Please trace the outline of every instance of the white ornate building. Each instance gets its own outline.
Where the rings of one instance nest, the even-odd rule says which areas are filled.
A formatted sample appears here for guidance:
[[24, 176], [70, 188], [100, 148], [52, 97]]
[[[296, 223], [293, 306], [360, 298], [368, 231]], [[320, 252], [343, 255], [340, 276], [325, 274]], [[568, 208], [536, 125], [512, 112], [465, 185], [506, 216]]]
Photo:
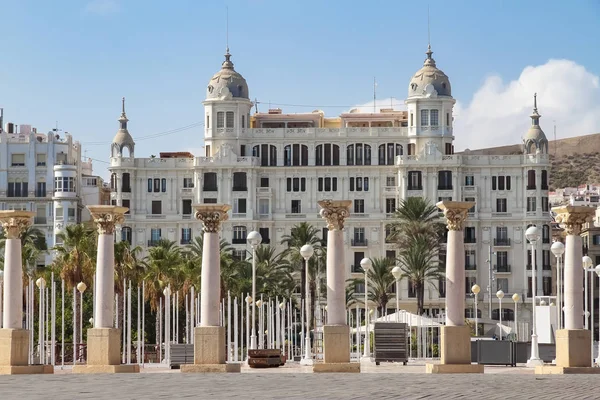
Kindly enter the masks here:
[[[429, 48], [424, 65], [409, 81], [405, 112], [383, 109], [376, 113], [362, 113], [354, 110], [329, 119], [319, 110], [308, 113], [285, 114], [279, 109], [253, 113], [246, 80], [235, 70], [228, 50], [221, 68], [209, 81], [204, 104], [205, 136], [205, 154], [201, 156], [184, 153], [161, 153], [160, 157], [135, 158], [135, 142], [129, 134], [124, 106], [119, 122], [120, 126], [111, 148], [112, 203], [130, 207], [121, 237], [135, 245], [150, 246], [162, 237], [183, 244], [201, 233], [201, 224], [192, 218], [192, 203], [225, 203], [233, 205], [230, 219], [224, 225], [223, 237], [233, 245], [241, 257], [249, 250], [245, 238], [250, 231], [259, 230], [265, 242], [276, 246], [295, 224], [306, 221], [325, 230], [325, 223], [318, 215], [317, 201], [324, 199], [350, 199], [354, 202], [344, 232], [348, 278], [358, 272], [362, 257], [396, 256], [394, 246], [386, 242], [386, 225], [402, 197], [425, 196], [435, 202], [442, 199], [476, 201], [464, 233], [468, 289], [477, 281], [482, 288], [483, 299], [487, 300], [490, 252], [494, 280], [491, 293], [501, 288], [507, 293], [517, 292], [526, 298], [530, 286], [525, 229], [532, 223], [543, 227], [544, 238], [537, 246], [538, 286], [540, 294], [551, 292], [549, 209], [548, 204], [548, 143], [539, 124], [540, 117], [534, 104], [531, 125], [524, 136], [523, 155], [489, 156], [454, 154], [453, 100], [449, 78], [437, 67]], [[444, 308], [444, 284], [427, 287], [424, 306], [434, 314]], [[407, 282], [401, 282], [401, 307], [414, 310], [417, 304]], [[503, 320], [512, 318], [512, 303], [505, 307]], [[486, 302], [479, 302], [484, 317], [488, 315]]]
[[[56, 235], [66, 226], [86, 220], [85, 204], [96, 204], [101, 202], [103, 187], [102, 179], [92, 174], [92, 161], [81, 162], [81, 145], [66, 132], [63, 137], [56, 131], [51, 131], [47, 134], [42, 134], [29, 125], [19, 125], [9, 122], [3, 125], [3, 115], [0, 111], [0, 210], [25, 210], [37, 212], [33, 222], [35, 227], [43, 231], [46, 236], [46, 242], [49, 248], [56, 244]], [[42, 266], [51, 262], [52, 254], [47, 254], [44, 259], [38, 260], [38, 265]]]

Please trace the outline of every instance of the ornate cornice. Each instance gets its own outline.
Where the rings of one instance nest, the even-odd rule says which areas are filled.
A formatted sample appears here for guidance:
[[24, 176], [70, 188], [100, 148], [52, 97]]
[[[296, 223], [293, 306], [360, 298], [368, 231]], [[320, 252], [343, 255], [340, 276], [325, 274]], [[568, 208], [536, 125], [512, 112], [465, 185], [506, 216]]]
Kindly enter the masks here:
[[87, 207], [96, 225], [99, 234], [112, 235], [115, 231], [115, 226], [124, 223], [124, 214], [129, 209], [126, 207], [103, 205], [95, 205]]
[[345, 220], [350, 214], [349, 209], [352, 202], [351, 200], [344, 200], [338, 201], [328, 200], [318, 201], [318, 205], [322, 208], [320, 212], [320, 216], [326, 220], [328, 229], [331, 230], [341, 230], [344, 228], [344, 224]]
[[203, 223], [203, 230], [207, 233], [215, 233], [219, 232], [222, 222], [228, 220], [228, 212], [231, 208], [231, 205], [217, 204], [203, 204], [194, 206], [195, 210], [195, 218], [199, 220]]
[[4, 211], [0, 211], [0, 223], [6, 233], [7, 239], [18, 239], [21, 233], [31, 225], [31, 219], [35, 214], [34, 212], [14, 210], [8, 210]]
[[441, 201], [436, 204], [437, 207], [442, 210], [446, 219], [447, 226], [448, 230], [453, 231], [462, 231], [464, 227], [464, 223], [467, 218], [468, 214], [468, 210], [476, 204], [473, 202], [443, 201]]
[[590, 207], [582, 206], [563, 206], [552, 208], [552, 211], [556, 212], [557, 216], [555, 217], [555, 221], [565, 228], [566, 235], [580, 235], [583, 225], [593, 220], [595, 209]]

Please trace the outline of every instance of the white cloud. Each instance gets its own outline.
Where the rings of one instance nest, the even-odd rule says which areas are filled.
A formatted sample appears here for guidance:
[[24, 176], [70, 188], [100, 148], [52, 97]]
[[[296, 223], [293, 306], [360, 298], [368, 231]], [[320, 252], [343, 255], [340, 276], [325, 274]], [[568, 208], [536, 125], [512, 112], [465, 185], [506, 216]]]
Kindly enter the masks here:
[[85, 8], [85, 12], [87, 13], [99, 15], [106, 15], [114, 13], [120, 11], [121, 6], [119, 0], [93, 0], [88, 2]]
[[533, 94], [537, 92], [538, 110], [542, 117], [540, 124], [549, 140], [553, 140], [553, 125], [556, 120], [558, 138], [577, 136], [600, 132], [600, 79], [575, 62], [568, 60], [550, 60], [545, 65], [525, 67], [518, 79], [506, 83], [497, 75], [488, 77], [484, 83], [474, 94], [469, 104], [465, 105], [459, 101], [454, 108], [455, 124], [456, 150], [460, 151], [466, 148], [474, 149], [522, 143], [522, 135], [527, 132], [530, 122], [529, 116], [533, 107]]
[[[372, 113], [374, 112], [379, 113], [381, 109], [387, 109], [392, 108], [395, 110], [407, 110], [403, 99], [393, 98], [389, 98], [377, 99], [374, 103], [374, 101], [352, 107], [352, 109], [357, 109], [363, 113]], [[351, 110], [347, 110], [344, 112], [348, 112]]]

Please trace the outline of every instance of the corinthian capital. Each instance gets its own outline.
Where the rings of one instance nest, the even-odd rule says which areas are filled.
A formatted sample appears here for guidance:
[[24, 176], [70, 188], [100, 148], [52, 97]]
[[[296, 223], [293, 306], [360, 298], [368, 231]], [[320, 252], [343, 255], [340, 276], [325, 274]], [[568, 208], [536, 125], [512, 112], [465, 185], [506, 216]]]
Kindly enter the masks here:
[[439, 201], [436, 205], [439, 209], [443, 211], [446, 221], [448, 230], [457, 231], [462, 231], [464, 226], [464, 222], [467, 218], [468, 214], [468, 210], [476, 204], [473, 202], [443, 201]]
[[121, 225], [124, 221], [124, 213], [128, 211], [127, 207], [114, 206], [108, 205], [95, 205], [87, 207], [96, 225], [99, 234], [114, 234], [116, 225]]
[[351, 200], [344, 200], [338, 201], [328, 200], [318, 201], [318, 205], [322, 208], [320, 212], [320, 216], [326, 220], [328, 229], [331, 230], [342, 230], [344, 226], [345, 219], [349, 216], [349, 209], [351, 204]]
[[584, 224], [592, 221], [595, 213], [595, 209], [587, 206], [563, 206], [552, 208], [552, 211], [556, 212], [557, 216], [555, 217], [555, 221], [565, 228], [567, 235], [579, 235]]
[[219, 232], [222, 222], [228, 219], [228, 212], [231, 208], [231, 205], [217, 204], [203, 204], [199, 205], [195, 205], [195, 218], [202, 221], [204, 233], [215, 233]]
[[27, 227], [31, 225], [31, 219], [35, 214], [34, 212], [15, 210], [7, 210], [5, 211], [0, 211], [0, 222], [6, 234], [7, 239], [17, 239], [20, 235]]

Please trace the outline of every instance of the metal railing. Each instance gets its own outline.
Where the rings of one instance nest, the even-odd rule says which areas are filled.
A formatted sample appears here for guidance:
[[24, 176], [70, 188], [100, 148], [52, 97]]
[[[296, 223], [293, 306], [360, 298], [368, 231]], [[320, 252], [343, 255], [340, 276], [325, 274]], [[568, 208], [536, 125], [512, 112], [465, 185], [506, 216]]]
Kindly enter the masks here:
[[494, 246], [510, 246], [511, 244], [511, 239], [507, 238], [495, 238], [494, 241]]
[[495, 265], [494, 268], [496, 273], [510, 273], [511, 271], [511, 266], [509, 265]]
[[368, 240], [363, 238], [356, 238], [351, 240], [351, 246], [360, 247], [364, 247], [368, 245]]

